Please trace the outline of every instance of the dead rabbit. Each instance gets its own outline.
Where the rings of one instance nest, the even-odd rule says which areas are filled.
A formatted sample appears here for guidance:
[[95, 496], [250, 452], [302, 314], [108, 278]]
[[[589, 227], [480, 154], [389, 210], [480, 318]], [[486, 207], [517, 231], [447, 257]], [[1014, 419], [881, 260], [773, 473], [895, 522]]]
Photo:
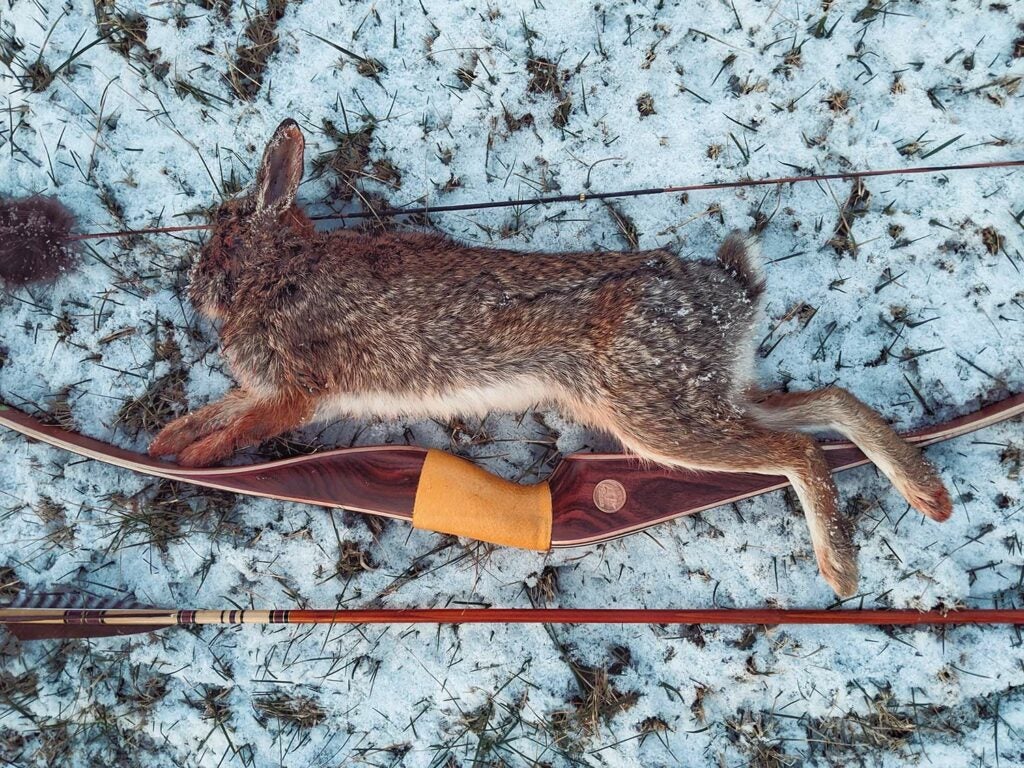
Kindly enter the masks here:
[[804, 509], [821, 574], [841, 597], [855, 593], [858, 573], [850, 523], [838, 513], [836, 489], [820, 447], [800, 430], [835, 430], [858, 445], [916, 510], [939, 522], [952, 514], [949, 495], [933, 467], [874, 411], [837, 386], [804, 393], [767, 393], [753, 381], [753, 342], [764, 285], [753, 241], [731, 234], [712, 260], [685, 261], [665, 249], [632, 253], [521, 253], [462, 244], [437, 233], [317, 231], [294, 201], [303, 173], [304, 139], [298, 124], [288, 119], [279, 126], [266, 148], [254, 190], [219, 207], [211, 236], [191, 273], [190, 298], [202, 315], [220, 323], [221, 349], [239, 386], [218, 401], [168, 424], [149, 447], [153, 456], [175, 454], [183, 465], [211, 465], [241, 449], [308, 422], [344, 416], [444, 417], [521, 409], [533, 405], [555, 406], [580, 423], [611, 433], [627, 450], [646, 460], [679, 468], [784, 475], [790, 480]]

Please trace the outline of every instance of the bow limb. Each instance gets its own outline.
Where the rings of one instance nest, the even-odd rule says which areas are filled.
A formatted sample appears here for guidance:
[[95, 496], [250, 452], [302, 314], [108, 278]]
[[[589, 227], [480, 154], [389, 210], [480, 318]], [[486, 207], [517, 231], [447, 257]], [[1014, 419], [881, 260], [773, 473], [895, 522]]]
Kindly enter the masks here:
[[409, 446], [388, 446], [344, 449], [251, 465], [205, 468], [188, 468], [117, 447], [92, 438], [51, 425], [10, 406], [0, 405], [0, 424], [27, 437], [73, 453], [143, 474], [210, 488], [266, 498], [342, 508], [385, 517], [411, 519], [416, 491], [427, 450]]

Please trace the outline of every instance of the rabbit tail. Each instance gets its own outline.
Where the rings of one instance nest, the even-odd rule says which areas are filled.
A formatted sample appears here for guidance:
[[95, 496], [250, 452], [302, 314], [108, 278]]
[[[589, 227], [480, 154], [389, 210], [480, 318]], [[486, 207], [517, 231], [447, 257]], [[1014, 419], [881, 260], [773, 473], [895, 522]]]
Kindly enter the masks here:
[[760, 247], [755, 235], [745, 236], [735, 231], [727, 236], [716, 254], [718, 261], [745, 287], [750, 301], [757, 301], [765, 290], [765, 280], [760, 260]]

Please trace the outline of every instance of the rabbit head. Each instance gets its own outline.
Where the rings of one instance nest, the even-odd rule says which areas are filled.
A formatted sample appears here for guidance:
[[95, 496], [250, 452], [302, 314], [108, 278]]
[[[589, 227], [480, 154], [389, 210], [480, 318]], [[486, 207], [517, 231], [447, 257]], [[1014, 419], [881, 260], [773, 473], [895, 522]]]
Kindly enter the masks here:
[[223, 319], [229, 309], [235, 281], [246, 261], [246, 255], [259, 251], [262, 243], [272, 240], [283, 226], [309, 236], [313, 234], [313, 225], [294, 201], [303, 175], [304, 137], [297, 123], [287, 118], [278, 127], [265, 149], [255, 183], [245, 194], [222, 203], [215, 212], [211, 236], [202, 249], [190, 277], [190, 297], [194, 305], [209, 319]]

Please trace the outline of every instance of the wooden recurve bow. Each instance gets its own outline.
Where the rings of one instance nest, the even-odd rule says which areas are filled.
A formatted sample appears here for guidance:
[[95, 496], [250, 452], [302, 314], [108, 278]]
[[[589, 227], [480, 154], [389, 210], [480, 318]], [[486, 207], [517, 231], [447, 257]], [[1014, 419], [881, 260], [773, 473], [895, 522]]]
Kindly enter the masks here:
[[[348, 448], [259, 464], [198, 469], [153, 459], [46, 423], [13, 407], [0, 405], [0, 425], [42, 442], [94, 459], [149, 475], [243, 494], [349, 510], [413, 522], [417, 527], [471, 536], [496, 543], [538, 549], [573, 547], [609, 541], [673, 519], [782, 488], [789, 484], [785, 477], [750, 474], [685, 471], [645, 465], [621, 454], [573, 454], [561, 460], [547, 481], [527, 487], [497, 477], [464, 460], [439, 451], [403, 446]], [[906, 434], [906, 440], [923, 447], [966, 434], [1024, 413], [1024, 393], [1019, 393], [964, 416]], [[868, 459], [850, 442], [821, 443], [833, 472], [868, 464]], [[525, 514], [530, 520], [516, 520], [516, 532], [510, 536], [501, 519]], [[518, 530], [534, 527], [525, 540]], [[488, 529], [487, 517], [496, 525]]]

